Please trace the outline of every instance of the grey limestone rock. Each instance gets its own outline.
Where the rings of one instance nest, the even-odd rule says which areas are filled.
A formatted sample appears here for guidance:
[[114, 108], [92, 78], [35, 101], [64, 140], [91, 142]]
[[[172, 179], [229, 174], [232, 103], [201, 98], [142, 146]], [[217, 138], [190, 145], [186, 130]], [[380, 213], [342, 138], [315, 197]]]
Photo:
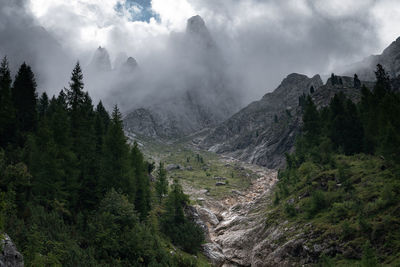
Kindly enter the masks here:
[[7, 234], [3, 234], [3, 238], [0, 242], [2, 251], [0, 254], [0, 267], [22, 267], [24, 266], [24, 262], [22, 254], [18, 251], [15, 245]]

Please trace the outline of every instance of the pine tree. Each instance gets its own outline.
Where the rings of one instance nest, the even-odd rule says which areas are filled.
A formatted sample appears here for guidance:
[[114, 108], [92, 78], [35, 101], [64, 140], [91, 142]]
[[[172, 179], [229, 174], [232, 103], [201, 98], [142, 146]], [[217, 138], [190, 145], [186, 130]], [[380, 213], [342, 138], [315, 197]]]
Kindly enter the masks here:
[[328, 127], [328, 135], [332, 141], [336, 148], [342, 148], [344, 153], [348, 155], [361, 152], [363, 147], [364, 136], [364, 132], [361, 120], [356, 106], [349, 98], [348, 100], [342, 92], [334, 96], [329, 106], [329, 116], [327, 125]]
[[28, 138], [27, 145], [27, 149], [29, 152], [29, 168], [31, 171], [34, 178], [34, 182], [32, 187], [35, 203], [40, 204], [46, 207], [50, 206], [52, 201], [58, 198], [60, 201], [63, 193], [61, 192], [64, 184], [63, 177], [63, 169], [61, 164], [62, 158], [61, 160], [58, 154], [58, 150], [53, 138], [53, 133], [47, 120], [40, 122], [35, 138]]
[[331, 85], [336, 85], [338, 82], [337, 77], [333, 72], [331, 75], [330, 82], [331, 80]]
[[364, 87], [362, 89], [362, 97], [360, 107], [363, 123], [365, 126], [365, 151], [369, 153], [374, 153], [378, 147], [383, 135], [386, 140], [387, 139], [386, 132], [386, 128], [390, 122], [395, 130], [400, 130], [400, 126], [398, 122], [398, 117], [400, 113], [399, 108], [399, 98], [392, 92], [390, 78], [389, 76], [380, 64], [378, 64], [377, 69], [375, 73], [376, 77], [376, 83], [373, 89], [372, 93]]
[[361, 88], [361, 81], [359, 79], [357, 74], [354, 74], [353, 85], [354, 88], [359, 89]]
[[168, 186], [167, 175], [166, 171], [162, 162], [160, 162], [159, 165], [158, 171], [157, 173], [158, 175], [155, 187], [156, 187], [156, 190], [157, 196], [161, 202], [162, 197], [168, 193]]
[[7, 59], [8, 58], [4, 57], [1, 63], [0, 68], [0, 146], [4, 148], [6, 145], [14, 140], [15, 136], [16, 127], [15, 122], [15, 110], [13, 106], [11, 94], [11, 85], [12, 81]]
[[79, 62], [77, 62], [74, 69], [73, 69], [71, 77], [71, 81], [69, 84], [70, 88], [66, 89], [67, 93], [67, 100], [69, 107], [72, 111], [73, 112], [77, 111], [77, 110], [84, 100], [84, 94], [83, 90], [84, 86], [83, 79], [83, 74]]
[[49, 106], [49, 99], [47, 94], [45, 93], [47, 92], [43, 92], [40, 98], [39, 97], [38, 105], [38, 109], [39, 119], [43, 118], [46, 114]]
[[368, 241], [364, 244], [363, 249], [363, 253], [361, 263], [363, 267], [373, 267], [378, 266], [378, 262], [374, 251], [369, 241]]
[[345, 132], [343, 133], [344, 137], [344, 143], [343, 145], [345, 154], [350, 155], [362, 152], [363, 148], [364, 138], [364, 129], [356, 105], [348, 98], [345, 105], [345, 122], [344, 120], [345, 128]]
[[103, 125], [105, 131], [107, 131], [109, 123], [110, 123], [110, 117], [108, 113], [104, 107], [102, 103], [102, 101], [100, 101], [97, 106], [96, 109], [96, 113], [99, 117], [100, 118]]
[[135, 142], [133, 147], [131, 151], [131, 155], [132, 165], [134, 170], [135, 192], [135, 208], [139, 213], [142, 220], [146, 218], [151, 207], [151, 196], [149, 180], [144, 160], [143, 159], [143, 155], [140, 151], [136, 142]]
[[108, 113], [103, 106], [101, 101], [100, 101], [97, 106], [95, 112], [95, 123], [96, 145], [96, 152], [97, 154], [101, 154], [104, 148], [104, 139], [107, 132], [108, 126], [110, 122], [110, 117]]
[[343, 147], [345, 137], [345, 109], [344, 102], [345, 96], [342, 94], [336, 94], [332, 100], [329, 107], [331, 115], [330, 114], [329, 129], [329, 136], [336, 148]]
[[23, 63], [20, 67], [18, 72], [15, 78], [14, 84], [12, 90], [12, 95], [15, 111], [16, 111], [17, 127], [21, 134], [34, 131], [37, 125], [37, 100], [36, 83], [35, 78], [30, 66], [25, 63]]
[[391, 91], [391, 84], [389, 75], [387, 73], [382, 66], [383, 65], [378, 64], [377, 66], [377, 70], [375, 72], [376, 79], [376, 83], [373, 90], [375, 101], [380, 101], [385, 95], [387, 93]]
[[126, 139], [122, 127], [122, 117], [117, 106], [115, 106], [111, 117], [111, 121], [105, 138], [104, 155], [103, 163], [104, 171], [102, 185], [102, 192], [105, 193], [112, 188], [118, 191], [122, 191], [128, 195], [130, 200], [132, 200], [134, 196], [133, 183], [130, 171], [129, 170], [129, 148], [126, 143]]
[[82, 107], [85, 101], [85, 94], [83, 91], [84, 84], [83, 81], [83, 76], [81, 68], [78, 61], [75, 67], [72, 72], [71, 79], [70, 84], [69, 82], [70, 88], [66, 90], [66, 94], [67, 102], [70, 113], [71, 121], [71, 131], [73, 139], [73, 146], [75, 149], [79, 149], [79, 141], [80, 135], [84, 130], [84, 123], [83, 112]]
[[303, 128], [302, 128], [304, 136], [308, 144], [314, 144], [318, 143], [318, 138], [321, 132], [321, 128], [319, 114], [315, 105], [310, 96], [308, 96], [306, 100], [303, 117]]
[[197, 225], [186, 218], [184, 214], [184, 210], [189, 200], [188, 196], [183, 193], [182, 187], [176, 179], [171, 186], [170, 192], [166, 200], [165, 209], [166, 209], [161, 218], [161, 229], [166, 235], [170, 237], [173, 243], [179, 246], [184, 250], [190, 253], [196, 253], [199, 249], [204, 237], [202, 229]]

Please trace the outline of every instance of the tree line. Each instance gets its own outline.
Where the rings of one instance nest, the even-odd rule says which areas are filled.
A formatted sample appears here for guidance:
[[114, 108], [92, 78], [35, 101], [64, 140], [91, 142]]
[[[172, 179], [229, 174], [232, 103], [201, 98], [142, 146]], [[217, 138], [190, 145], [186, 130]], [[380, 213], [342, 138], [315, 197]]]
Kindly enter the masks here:
[[23, 63], [12, 81], [7, 58], [3, 58], [0, 68], [0, 188], [1, 230], [8, 233], [21, 251], [28, 266], [64, 265], [69, 266], [133, 266], [140, 265], [167, 266], [190, 265], [195, 264], [195, 258], [181, 253], [170, 253], [171, 242], [179, 248], [190, 253], [197, 253], [203, 238], [200, 228], [184, 216], [184, 209], [189, 201], [177, 181], [169, 188], [166, 173], [160, 162], [157, 180], [154, 184], [148, 179], [155, 166], [146, 161], [137, 143], [129, 145], [123, 131], [122, 115], [116, 105], [110, 115], [100, 101], [95, 107], [84, 87], [82, 70], [78, 61], [72, 72], [69, 86], [50, 98], [45, 92], [38, 96], [34, 73], [29, 65]]

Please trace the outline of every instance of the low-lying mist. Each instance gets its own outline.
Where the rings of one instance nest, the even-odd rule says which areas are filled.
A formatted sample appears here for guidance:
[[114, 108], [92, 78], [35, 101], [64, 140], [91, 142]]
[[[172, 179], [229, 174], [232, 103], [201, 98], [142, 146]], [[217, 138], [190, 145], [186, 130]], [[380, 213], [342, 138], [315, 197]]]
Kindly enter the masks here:
[[[205, 22], [200, 18], [180, 27], [170, 26], [178, 23], [164, 13], [162, 7], [168, 8], [167, 2], [152, 1], [152, 7], [158, 12], [160, 20], [140, 21], [129, 21], [120, 17], [102, 21], [96, 24], [69, 9], [65, 1], [38, 18], [31, 10], [32, 4], [29, 0], [1, 0], [0, 13], [0, 56], [8, 56], [14, 74], [21, 63], [25, 61], [33, 67], [39, 86], [39, 91], [46, 91], [50, 94], [57, 94], [63, 87], [67, 87], [73, 65], [79, 60], [83, 68], [85, 86], [96, 102], [101, 99], [109, 107], [118, 104], [123, 112], [140, 107], [154, 106], [165, 107], [167, 102], [174, 106], [180, 106], [180, 97], [191, 92], [189, 97], [196, 97], [201, 102], [217, 102], [222, 98], [239, 108], [273, 90], [288, 73], [295, 72], [311, 75], [316, 73], [325, 74], [342, 65], [356, 61], [386, 45], [377, 33], [382, 25], [376, 23], [376, 14], [387, 2], [363, 4], [349, 10], [349, 4], [342, 6], [327, 0], [325, 4], [309, 1], [269, 1], [265, 2], [253, 0], [228, 1], [222, 3], [206, 0], [180, 0], [191, 8], [183, 15], [201, 14]], [[94, 1], [91, 5], [87, 4], [89, 11], [101, 9], [101, 1]], [[97, 35], [86, 34], [87, 29], [95, 27]], [[102, 41], [96, 44], [98, 36], [103, 36]]]

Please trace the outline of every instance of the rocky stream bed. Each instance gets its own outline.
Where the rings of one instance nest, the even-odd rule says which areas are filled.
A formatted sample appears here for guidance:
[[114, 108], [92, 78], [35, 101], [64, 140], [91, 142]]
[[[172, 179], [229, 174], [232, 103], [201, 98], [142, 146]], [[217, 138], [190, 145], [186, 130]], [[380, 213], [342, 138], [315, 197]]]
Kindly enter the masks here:
[[200, 200], [201, 205], [196, 205], [191, 207], [189, 212], [197, 223], [202, 226], [206, 234], [206, 242], [203, 246], [203, 252], [215, 266], [265, 266], [265, 260], [263, 256], [257, 254], [261, 246], [266, 245], [260, 239], [265, 236], [265, 209], [270, 197], [271, 190], [277, 180], [277, 172], [259, 166], [242, 163], [229, 158], [223, 159], [228, 163], [239, 164], [244, 168], [256, 174], [258, 178], [252, 180], [251, 185], [244, 191], [233, 190], [231, 194], [221, 200], [217, 200], [208, 196], [205, 190], [197, 190], [188, 186], [184, 186], [185, 191], [193, 198]]

